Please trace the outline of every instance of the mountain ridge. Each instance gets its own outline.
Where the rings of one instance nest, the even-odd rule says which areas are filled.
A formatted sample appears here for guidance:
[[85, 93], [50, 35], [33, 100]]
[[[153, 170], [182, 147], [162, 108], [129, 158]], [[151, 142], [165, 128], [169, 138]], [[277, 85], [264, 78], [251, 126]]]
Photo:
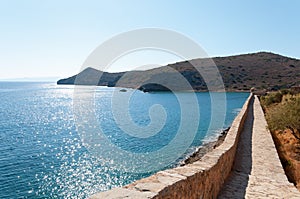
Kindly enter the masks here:
[[[261, 51], [263, 52], [250, 53], [223, 57], [201, 58], [178, 62], [155, 68], [143, 71], [133, 71], [113, 73], [105, 72], [89, 67], [82, 71], [78, 74], [58, 81], [57, 84], [68, 84], [89, 85], [126, 87], [130, 88], [139, 89], [145, 91], [160, 91], [169, 90], [166, 86], [159, 86], [166, 84], [172, 88], [171, 90], [186, 90], [207, 91], [208, 89], [204, 79], [194, 66], [199, 66], [205, 69], [213, 68], [211, 60], [215, 63], [223, 80], [226, 91], [246, 91], [253, 87], [260, 89], [275, 90], [286, 88], [300, 84], [300, 59], [292, 58], [269, 52]], [[179, 72], [188, 82], [191, 86], [180, 86], [177, 81], [176, 72]]]

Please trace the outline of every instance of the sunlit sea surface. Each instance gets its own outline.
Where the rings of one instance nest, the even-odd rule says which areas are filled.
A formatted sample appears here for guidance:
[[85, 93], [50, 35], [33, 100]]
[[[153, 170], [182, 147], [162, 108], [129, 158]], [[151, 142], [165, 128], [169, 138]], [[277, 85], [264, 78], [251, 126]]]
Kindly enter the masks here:
[[[133, 181], [151, 174], [151, 173], [138, 174], [120, 171], [113, 166], [111, 162], [109, 167], [101, 157], [92, 156], [82, 143], [76, 129], [73, 111], [73, 99], [74, 87], [70, 85], [57, 85], [53, 83], [42, 83], [0, 82], [0, 198], [84, 198], [96, 192], [127, 184]], [[180, 108], [173, 94], [168, 92], [156, 93], [145, 93], [136, 91], [130, 103], [129, 109], [132, 119], [136, 124], [146, 126], [150, 120], [148, 112], [150, 107], [154, 104], [160, 104], [166, 109], [168, 116], [164, 129], [166, 140], [170, 141], [180, 121]], [[112, 136], [119, 135], [119, 129], [110, 113], [112, 94], [116, 88], [97, 87], [95, 91], [95, 107], [98, 120], [104, 124], [103, 128]], [[194, 142], [184, 156], [205, 142], [216, 138], [220, 133], [221, 129], [217, 129], [207, 132], [210, 121], [210, 94], [205, 92], [196, 94], [199, 104], [201, 114], [198, 130]], [[224, 128], [228, 127], [240, 110], [249, 94], [245, 93], [227, 93], [227, 110]], [[151, 142], [131, 144], [135, 141], [127, 137], [117, 136], [115, 141], [122, 147], [135, 147], [134, 150], [155, 150], [161, 146], [161, 140], [152, 139]], [[95, 88], [83, 87], [82, 93], [90, 91]], [[189, 98], [192, 93], [183, 93], [184, 97]], [[179, 160], [170, 166], [178, 164]]]

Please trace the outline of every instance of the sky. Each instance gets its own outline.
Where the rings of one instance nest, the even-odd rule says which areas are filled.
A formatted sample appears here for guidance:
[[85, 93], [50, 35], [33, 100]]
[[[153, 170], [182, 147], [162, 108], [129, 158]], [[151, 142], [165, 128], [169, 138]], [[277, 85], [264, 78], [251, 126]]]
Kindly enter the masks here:
[[[0, 0], [0, 80], [15, 78], [21, 78], [68, 77], [77, 73], [88, 56], [97, 46], [114, 36], [124, 32], [136, 29], [153, 27], [172, 30], [181, 33], [196, 42], [206, 51], [209, 56], [223, 56], [263, 51], [268, 51], [300, 59], [300, 1], [294, 0], [285, 1], [281, 0], [255, 0], [243, 1], [235, 0], [219, 1], [215, 0], [205, 1], [153, 0], [149, 1], [141, 0], [114, 0], [106, 1], [88, 0], [82, 1], [70, 0], [28, 0], [24, 1], [18, 0]], [[122, 61], [118, 61], [113, 71], [120, 71], [129, 70], [134, 66], [152, 64], [162, 65], [178, 61], [178, 57], [155, 52], [149, 54], [129, 56]]]

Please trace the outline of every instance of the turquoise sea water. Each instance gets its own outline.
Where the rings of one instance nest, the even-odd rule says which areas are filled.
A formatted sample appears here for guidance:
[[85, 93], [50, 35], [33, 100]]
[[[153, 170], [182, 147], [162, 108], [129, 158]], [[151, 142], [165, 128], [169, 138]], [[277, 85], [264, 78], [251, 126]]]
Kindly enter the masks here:
[[[77, 128], [74, 117], [73, 102], [74, 86], [57, 85], [53, 83], [38, 83], [0, 82], [0, 198], [84, 198], [96, 192], [106, 190], [116, 186], [120, 186], [151, 174], [152, 173], [133, 173], [121, 171], [114, 167], [118, 162], [108, 162], [100, 156], [94, 156], [84, 147], [80, 137], [77, 132]], [[95, 91], [88, 87], [82, 87], [82, 93], [94, 91], [96, 117], [105, 133], [115, 145], [125, 150], [143, 153], [154, 151], [166, 145], [174, 138], [180, 122], [181, 111], [178, 102], [173, 94], [168, 92], [156, 93], [144, 93], [136, 90], [129, 103], [129, 112], [135, 124], [146, 127], [150, 122], [149, 109], [153, 104], [159, 104], [164, 108], [167, 115], [166, 122], [160, 133], [143, 141], [132, 136], [122, 133], [112, 114], [111, 107], [112, 94], [116, 88], [97, 87]], [[196, 93], [201, 116], [197, 133], [193, 142], [182, 158], [204, 142], [214, 138], [220, 133], [221, 129], [214, 129], [207, 133], [208, 124], [211, 122], [210, 93]], [[249, 95], [248, 93], [226, 93], [227, 101], [226, 118], [224, 128], [229, 126]], [[189, 99], [192, 93], [181, 93], [183, 99]], [[179, 160], [173, 164], [174, 166]]]

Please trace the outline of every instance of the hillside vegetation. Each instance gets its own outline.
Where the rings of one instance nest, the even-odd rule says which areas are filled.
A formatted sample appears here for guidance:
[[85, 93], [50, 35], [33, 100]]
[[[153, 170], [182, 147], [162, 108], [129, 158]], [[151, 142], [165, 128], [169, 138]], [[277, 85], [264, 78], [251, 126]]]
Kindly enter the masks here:
[[300, 94], [293, 94], [287, 90], [282, 91], [276, 92], [271, 93], [266, 96], [261, 97], [261, 103], [265, 111], [267, 121], [273, 137], [280, 158], [283, 166], [288, 177], [290, 181], [294, 183], [300, 191]]
[[[300, 84], [300, 60], [283, 56], [276, 54], [264, 52], [257, 53], [247, 54], [233, 56], [212, 58], [220, 73], [227, 91], [233, 90], [238, 91], [248, 90], [253, 87], [260, 89], [276, 90], [289, 87]], [[64, 79], [58, 81], [58, 84], [73, 84], [88, 85], [111, 86], [125, 87], [149, 90], [168, 90], [164, 87], [160, 87], [156, 85], [146, 85], [152, 82], [166, 83], [172, 86], [177, 90], [189, 90], [192, 88], [184, 87], [180, 87], [177, 76], [175, 72], [179, 72], [188, 82], [195, 91], [207, 91], [207, 86], [201, 74], [194, 67], [194, 66], [202, 68], [202, 70], [208, 70], [212, 69], [213, 62], [207, 58], [203, 59], [196, 59], [188, 61], [184, 61], [153, 69], [144, 71], [135, 71], [115, 73], [110, 73], [99, 71], [93, 68], [87, 68], [77, 75]]]

